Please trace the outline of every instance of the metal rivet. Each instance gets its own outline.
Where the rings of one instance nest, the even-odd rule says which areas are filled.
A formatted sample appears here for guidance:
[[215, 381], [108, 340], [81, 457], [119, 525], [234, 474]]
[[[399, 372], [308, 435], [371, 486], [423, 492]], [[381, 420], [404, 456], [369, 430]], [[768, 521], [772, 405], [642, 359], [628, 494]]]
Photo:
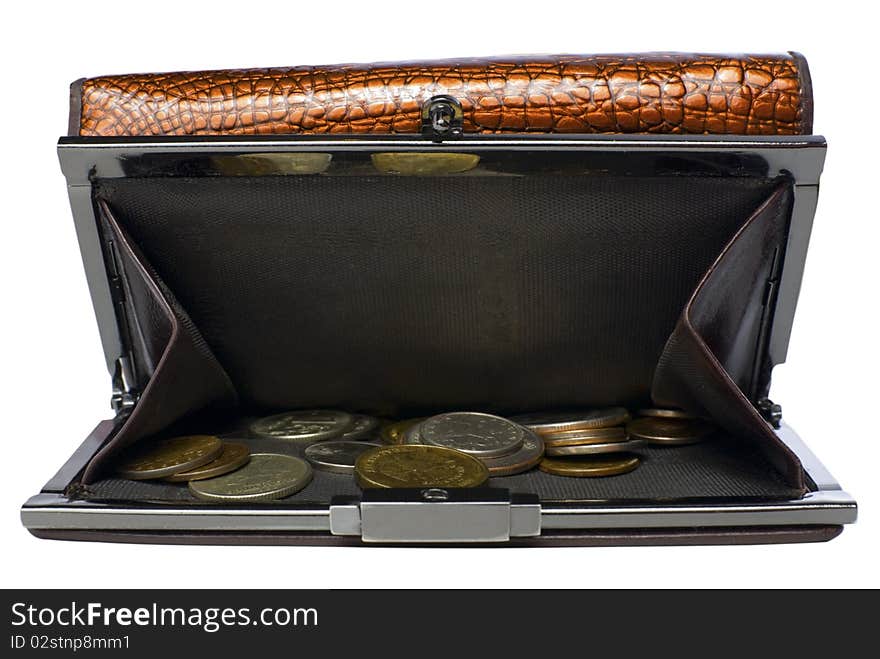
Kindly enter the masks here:
[[421, 491], [421, 493], [423, 498], [429, 501], [444, 501], [449, 498], [449, 494], [447, 490], [439, 488], [430, 488]]
[[455, 114], [455, 109], [448, 103], [441, 102], [431, 105], [430, 113], [433, 129], [439, 133], [444, 133], [450, 130]]

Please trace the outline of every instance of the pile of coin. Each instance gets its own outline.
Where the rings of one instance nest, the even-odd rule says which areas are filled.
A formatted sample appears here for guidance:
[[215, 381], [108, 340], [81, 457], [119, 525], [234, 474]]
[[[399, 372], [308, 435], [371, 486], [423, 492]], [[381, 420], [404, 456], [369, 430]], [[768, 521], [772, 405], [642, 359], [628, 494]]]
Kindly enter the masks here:
[[247, 463], [250, 457], [250, 452], [244, 444], [221, 441], [218, 437], [210, 435], [193, 435], [172, 438], [155, 442], [144, 442], [126, 452], [117, 465], [117, 473], [122, 477], [133, 480], [163, 479], [175, 482], [187, 482], [218, 476], [238, 468]]
[[171, 438], [155, 442], [145, 442], [126, 452], [117, 464], [117, 475], [132, 480], [159, 479], [174, 483], [186, 483], [192, 493], [200, 499], [217, 502], [258, 501], [275, 499], [290, 495], [304, 488], [311, 481], [312, 471], [308, 462], [292, 456], [264, 453], [252, 454], [244, 443], [229, 441], [221, 441], [218, 437], [209, 435], [191, 435]]
[[259, 419], [249, 426], [252, 434], [259, 437], [291, 440], [304, 447], [303, 454], [316, 470], [353, 475], [356, 460], [361, 454], [379, 445], [368, 441], [378, 435], [379, 421], [376, 417], [336, 410], [297, 410]]
[[537, 467], [545, 473], [569, 477], [605, 477], [628, 473], [641, 465], [639, 450], [647, 446], [677, 446], [702, 441], [714, 431], [712, 424], [679, 410], [659, 408], [640, 409], [634, 419], [622, 406], [588, 411], [526, 414], [508, 418], [480, 412], [451, 412], [426, 417], [382, 423], [375, 417], [335, 410], [297, 410], [258, 419], [248, 427], [252, 438], [287, 439], [305, 459], [280, 453], [251, 453], [245, 444], [208, 435], [179, 437], [142, 445], [126, 453], [116, 471], [128, 479], [162, 479], [169, 482], [186, 483], [194, 496], [207, 501], [258, 501], [278, 499], [302, 490], [312, 479], [313, 469], [353, 476], [361, 488], [477, 487], [491, 478], [519, 474]]
[[491, 477], [514, 475], [528, 470], [537, 465], [544, 453], [544, 444], [539, 436], [527, 428], [509, 419], [479, 412], [451, 412], [427, 418], [401, 422], [385, 429], [384, 437], [391, 438], [391, 443], [401, 445], [428, 445], [456, 450], [480, 460], [486, 467]]
[[709, 437], [714, 431], [714, 427], [708, 422], [680, 410], [656, 408], [640, 409], [637, 417], [627, 425], [627, 431], [631, 437], [656, 445], [677, 446], [697, 443]]
[[371, 436], [378, 426], [379, 420], [371, 416], [353, 414], [337, 410], [298, 410], [279, 414], [259, 419], [251, 425], [250, 430], [255, 436], [294, 440], [319, 441], [331, 439], [352, 440], [360, 440]]
[[599, 477], [623, 474], [633, 470], [639, 466], [641, 459], [630, 451], [640, 447], [641, 443], [630, 439], [625, 426], [631, 417], [628, 411], [620, 406], [581, 413], [545, 413], [521, 415], [513, 418], [542, 437], [546, 447], [545, 456], [539, 465], [540, 470], [550, 474], [572, 477]]

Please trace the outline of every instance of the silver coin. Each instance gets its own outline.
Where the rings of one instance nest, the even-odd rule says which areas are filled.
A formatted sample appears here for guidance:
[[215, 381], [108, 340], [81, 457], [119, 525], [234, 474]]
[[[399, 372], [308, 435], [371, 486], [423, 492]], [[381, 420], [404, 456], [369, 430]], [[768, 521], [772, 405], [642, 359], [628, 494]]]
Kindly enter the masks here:
[[316, 469], [336, 473], [353, 474], [356, 460], [363, 453], [372, 448], [382, 446], [381, 444], [359, 441], [331, 440], [333, 441], [320, 442], [307, 447], [304, 452], [305, 457], [309, 460]]
[[490, 477], [510, 476], [530, 470], [538, 464], [544, 455], [545, 447], [543, 440], [538, 434], [529, 430], [525, 430], [521, 448], [515, 452], [505, 456], [493, 458], [480, 458], [489, 470]]
[[510, 454], [518, 450], [523, 444], [524, 431], [522, 427], [504, 418], [484, 413], [468, 412], [453, 412], [432, 417], [422, 422], [418, 430], [419, 437], [425, 444], [455, 449], [479, 457], [496, 457]]
[[330, 410], [302, 410], [283, 413], [259, 419], [251, 425], [251, 431], [258, 436], [285, 439], [314, 440], [330, 439], [339, 437], [351, 428], [353, 421], [352, 415], [342, 411]]
[[646, 446], [647, 442], [640, 440], [628, 440], [628, 441], [597, 444], [566, 446], [546, 446], [545, 452], [547, 456], [559, 457], [564, 456], [573, 456], [594, 455], [626, 452], [630, 452]]
[[422, 421], [412, 425], [403, 432], [401, 444], [422, 444], [423, 442], [420, 431]]
[[339, 437], [339, 439], [349, 441], [365, 439], [372, 437], [379, 426], [379, 419], [371, 416], [359, 414], [352, 414], [353, 420], [349, 429]]
[[553, 412], [524, 414], [511, 417], [511, 420], [540, 434], [572, 430], [610, 427], [626, 423], [630, 418], [629, 412], [625, 408], [619, 407], [600, 409], [583, 412]]
[[300, 458], [287, 455], [259, 453], [253, 454], [247, 464], [235, 471], [218, 477], [197, 481], [191, 481], [188, 485], [191, 492], [199, 499], [217, 502], [248, 502], [272, 500], [285, 497], [301, 490], [312, 480], [313, 471], [308, 462]]

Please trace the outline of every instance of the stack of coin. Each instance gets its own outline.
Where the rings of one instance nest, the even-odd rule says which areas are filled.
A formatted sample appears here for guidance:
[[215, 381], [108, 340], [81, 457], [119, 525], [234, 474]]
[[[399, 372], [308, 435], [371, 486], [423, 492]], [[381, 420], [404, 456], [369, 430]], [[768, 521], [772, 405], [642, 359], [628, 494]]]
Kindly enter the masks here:
[[379, 420], [375, 417], [359, 414], [352, 414], [344, 411], [315, 409], [290, 411], [262, 418], [251, 424], [250, 429], [253, 434], [259, 437], [293, 440], [301, 440], [309, 443], [330, 440], [356, 441], [373, 439], [378, 432]]
[[677, 446], [697, 443], [709, 437], [714, 431], [714, 427], [706, 421], [698, 418], [680, 410], [657, 408], [640, 409], [637, 417], [627, 425], [627, 431], [632, 437], [653, 445], [672, 446]]
[[257, 453], [253, 455], [247, 465], [235, 471], [211, 479], [189, 482], [189, 489], [196, 497], [208, 501], [225, 503], [269, 501], [289, 496], [301, 490], [312, 480], [313, 472], [310, 464], [301, 458], [280, 454]]
[[514, 417], [516, 421], [525, 425], [540, 434], [545, 443], [547, 456], [583, 456], [616, 453], [637, 448], [640, 443], [631, 441], [625, 427], [630, 418], [629, 412], [621, 406], [584, 412], [531, 414]]
[[187, 483], [189, 490], [198, 498], [215, 502], [257, 501], [277, 499], [294, 493], [307, 485], [312, 475], [311, 467], [303, 459], [277, 454], [251, 454], [247, 445], [237, 442], [223, 442], [217, 436], [204, 435], [178, 437], [142, 444], [127, 451], [117, 465], [117, 475], [132, 480], [159, 479], [174, 483]]
[[356, 462], [360, 455], [375, 447], [380, 447], [380, 444], [370, 442], [343, 440], [333, 440], [310, 445], [305, 449], [304, 454], [307, 460], [312, 464], [315, 469], [334, 473], [353, 474]]
[[437, 415], [411, 424], [403, 429], [401, 443], [408, 445], [428, 445], [454, 449], [475, 457], [483, 463], [492, 477], [512, 475], [529, 470], [539, 462], [544, 453], [544, 443], [540, 437], [528, 429], [508, 419], [480, 412], [453, 412]]
[[123, 454], [117, 464], [117, 474], [124, 478], [135, 480], [162, 479], [173, 482], [186, 482], [211, 478], [236, 470], [248, 462], [250, 455], [247, 446], [236, 442], [224, 442], [212, 435], [192, 435], [178, 437], [152, 442], [144, 442]]
[[542, 460], [539, 466], [542, 471], [559, 475], [589, 477], [616, 475], [630, 471], [638, 466], [640, 459], [629, 452], [644, 444], [640, 441], [631, 440], [624, 425], [630, 420], [629, 412], [620, 406], [577, 413], [547, 413], [520, 415], [513, 419], [538, 433], [544, 441], [546, 457]]

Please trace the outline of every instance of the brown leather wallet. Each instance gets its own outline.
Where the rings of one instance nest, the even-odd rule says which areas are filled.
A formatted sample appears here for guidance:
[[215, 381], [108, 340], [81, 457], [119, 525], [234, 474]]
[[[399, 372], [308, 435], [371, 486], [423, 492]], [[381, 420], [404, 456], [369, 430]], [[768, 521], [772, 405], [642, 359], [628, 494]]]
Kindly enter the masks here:
[[223, 135], [354, 133], [416, 133], [421, 129], [421, 107], [429, 98], [444, 94], [460, 102], [464, 133], [619, 133], [789, 135], [809, 134], [812, 130], [811, 85], [805, 59], [796, 53], [777, 55], [708, 55], [685, 53], [656, 53], [635, 55], [570, 55], [448, 60], [418, 63], [323, 66], [108, 76], [77, 81], [73, 87], [75, 110], [71, 123], [71, 135], [92, 136]]
[[[114, 420], [100, 424], [50, 482], [22, 508], [23, 523], [38, 537], [160, 543], [609, 545], [803, 542], [829, 540], [855, 518], [855, 505], [778, 417], [778, 405], [768, 399], [772, 369], [785, 358], [826, 144], [812, 132], [812, 89], [802, 56], [656, 53], [639, 55], [556, 56], [112, 76], [77, 81], [72, 88], [70, 135], [58, 144], [113, 382]], [[642, 459], [639, 469], [613, 478], [569, 479], [534, 470], [490, 479], [487, 489], [446, 493], [442, 505], [406, 488], [379, 497], [342, 474], [317, 473], [308, 486], [279, 500], [221, 509], [198, 499], [182, 484], [121, 478], [115, 469], [123, 451], [171, 436], [196, 433], [234, 437], [254, 451], [300, 454], [289, 440], [251, 436], [257, 418], [292, 409], [343, 409], [394, 421], [462, 409], [502, 414], [611, 407], [677, 407], [714, 423], [712, 438], [689, 446], [628, 445]]]

